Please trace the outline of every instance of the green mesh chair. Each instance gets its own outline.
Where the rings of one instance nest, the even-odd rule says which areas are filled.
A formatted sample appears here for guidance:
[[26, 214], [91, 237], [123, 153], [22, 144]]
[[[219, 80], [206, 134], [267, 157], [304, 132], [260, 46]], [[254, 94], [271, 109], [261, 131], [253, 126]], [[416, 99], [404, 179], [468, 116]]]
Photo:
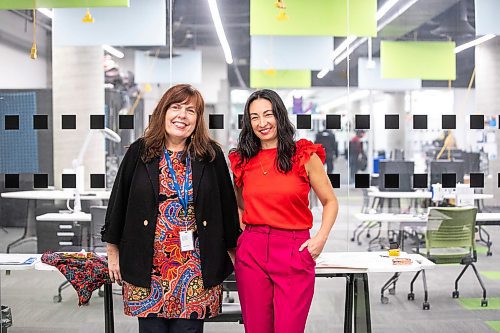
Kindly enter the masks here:
[[[452, 298], [459, 298], [458, 283], [460, 279], [468, 268], [472, 267], [483, 291], [483, 298], [481, 301], [481, 306], [487, 306], [486, 290], [478, 272], [474, 264], [477, 260], [477, 255], [475, 247], [475, 225], [477, 209], [475, 208], [449, 207], [437, 208], [429, 208], [428, 220], [426, 234], [426, 254], [427, 258], [437, 264], [448, 264], [459, 263], [465, 266], [455, 281], [455, 289], [452, 293]], [[419, 271], [410, 283], [410, 293], [407, 299], [414, 300], [413, 288], [413, 284], [418, 275]]]

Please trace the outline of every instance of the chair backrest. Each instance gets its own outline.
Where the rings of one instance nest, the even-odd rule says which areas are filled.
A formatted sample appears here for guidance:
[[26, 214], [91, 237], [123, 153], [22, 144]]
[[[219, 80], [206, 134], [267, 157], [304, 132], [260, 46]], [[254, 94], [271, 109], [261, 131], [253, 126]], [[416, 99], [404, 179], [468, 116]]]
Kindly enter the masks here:
[[101, 250], [101, 251], [106, 249], [106, 244], [101, 241], [101, 233], [100, 235], [101, 228], [105, 223], [105, 217], [107, 206], [91, 206], [90, 209], [91, 219], [91, 223], [90, 227], [91, 231], [91, 238], [90, 236], [91, 241], [90, 246], [91, 250], [96, 251], [96, 249]]
[[427, 254], [431, 249], [442, 248], [440, 249], [451, 248], [462, 248], [467, 249], [472, 253], [475, 249], [475, 239], [474, 237], [477, 208], [447, 207], [443, 207], [437, 208], [433, 207], [429, 209], [428, 220], [426, 235], [426, 242]]

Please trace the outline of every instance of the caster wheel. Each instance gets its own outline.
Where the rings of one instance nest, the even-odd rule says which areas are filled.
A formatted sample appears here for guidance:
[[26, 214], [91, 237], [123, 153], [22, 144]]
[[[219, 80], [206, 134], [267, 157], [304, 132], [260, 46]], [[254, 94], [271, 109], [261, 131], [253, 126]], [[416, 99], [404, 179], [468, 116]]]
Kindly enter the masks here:
[[396, 289], [395, 288], [392, 288], [388, 289], [389, 294], [391, 295], [395, 295], [396, 293]]
[[56, 303], [60, 303], [62, 301], [62, 297], [61, 295], [57, 295], [53, 297], [53, 302]]
[[424, 302], [423, 305], [423, 310], [430, 310], [430, 304], [428, 302]]
[[459, 298], [459, 291], [453, 291], [452, 294], [452, 298]]
[[350, 239], [351, 242], [354, 242], [355, 240], [354, 236], [353, 238]]
[[366, 234], [366, 238], [370, 238], [372, 236], [370, 234]]
[[487, 256], [492, 256], [492, 252], [487, 252]]
[[408, 297], [407, 295], [408, 300], [413, 301], [415, 300], [415, 294], [413, 293], [408, 293]]
[[98, 290], [98, 296], [100, 297], [104, 297], [104, 291], [100, 290]]
[[368, 252], [372, 252], [372, 249], [370, 248], [367, 249]]
[[488, 300], [486, 299], [482, 299], [481, 302], [481, 307], [487, 307], [488, 305]]
[[359, 247], [360, 246], [362, 245], [362, 242], [359, 242], [357, 243]]
[[388, 304], [389, 300], [387, 297], [382, 296], [381, 299], [381, 303], [384, 304]]
[[225, 303], [234, 303], [234, 297], [225, 297], [223, 301]]

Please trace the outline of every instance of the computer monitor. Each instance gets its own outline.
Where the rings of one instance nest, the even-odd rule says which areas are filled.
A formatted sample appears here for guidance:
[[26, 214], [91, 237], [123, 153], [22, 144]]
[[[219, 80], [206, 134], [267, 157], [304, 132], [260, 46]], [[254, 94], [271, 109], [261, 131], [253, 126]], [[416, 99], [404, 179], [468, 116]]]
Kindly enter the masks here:
[[[440, 160], [436, 161], [430, 161], [430, 174], [431, 172], [430, 185], [440, 183], [445, 187], [455, 187], [457, 182], [463, 183], [464, 177], [464, 161], [445, 161]], [[450, 174], [455, 174], [455, 178], [453, 182], [451, 179]], [[443, 177], [443, 173], [445, 176]]]
[[480, 153], [476, 152], [464, 152], [463, 156], [464, 164], [464, 170], [465, 174], [475, 173], [480, 172]]
[[[412, 185], [413, 176], [414, 170], [414, 162], [410, 161], [395, 160], [384, 160], [379, 162], [379, 189], [382, 191], [392, 191], [405, 192], [413, 190]], [[397, 179], [399, 180], [399, 185], [394, 181]], [[395, 174], [399, 175], [397, 177], [391, 176]], [[398, 185], [397, 187], [394, 185]]]

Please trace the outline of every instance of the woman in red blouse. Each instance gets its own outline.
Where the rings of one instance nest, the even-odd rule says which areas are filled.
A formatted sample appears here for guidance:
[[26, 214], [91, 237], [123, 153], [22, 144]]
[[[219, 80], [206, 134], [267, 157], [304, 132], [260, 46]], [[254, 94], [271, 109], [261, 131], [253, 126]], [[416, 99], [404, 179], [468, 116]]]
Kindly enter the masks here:
[[[237, 199], [242, 222], [245, 226], [245, 230], [238, 240], [235, 263], [235, 271], [246, 333], [287, 333], [304, 332], [307, 317], [314, 291], [315, 261], [323, 249], [338, 212], [338, 202], [323, 166], [325, 151], [323, 147], [304, 139], [294, 142], [295, 129], [289, 120], [287, 110], [278, 94], [271, 90], [264, 89], [255, 92], [249, 97], [245, 106], [242, 129], [237, 147], [229, 156], [233, 173]], [[308, 196], [311, 186], [323, 205], [322, 223], [318, 232], [311, 238], [309, 233], [313, 218], [309, 206]]]

